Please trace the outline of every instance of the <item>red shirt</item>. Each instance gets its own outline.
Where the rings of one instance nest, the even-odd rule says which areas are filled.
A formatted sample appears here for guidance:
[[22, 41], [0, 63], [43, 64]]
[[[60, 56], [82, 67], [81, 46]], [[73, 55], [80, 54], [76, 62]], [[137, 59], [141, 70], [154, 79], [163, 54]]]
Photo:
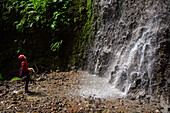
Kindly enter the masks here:
[[28, 66], [27, 61], [28, 60], [25, 60], [21, 62], [21, 69], [25, 72], [23, 73], [27, 75], [28, 74], [29, 74]]

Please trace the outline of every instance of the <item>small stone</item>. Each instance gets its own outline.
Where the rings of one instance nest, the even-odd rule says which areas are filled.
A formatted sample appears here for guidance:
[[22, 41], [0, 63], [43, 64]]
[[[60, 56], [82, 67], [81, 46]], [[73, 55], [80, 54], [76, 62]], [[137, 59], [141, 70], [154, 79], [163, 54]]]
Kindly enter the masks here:
[[41, 111], [39, 107], [38, 109], [39, 113]]
[[103, 110], [101, 108], [97, 108], [96, 110], [97, 112], [101, 112]]
[[51, 109], [51, 106], [48, 106], [49, 109]]
[[130, 96], [126, 97], [130, 100], [136, 100], [134, 97]]
[[57, 104], [61, 103], [61, 101], [57, 101], [57, 102], [54, 103]]
[[88, 108], [85, 109], [86, 112], [89, 112], [90, 110], [89, 106]]
[[91, 104], [95, 103], [95, 100], [94, 99], [90, 99], [89, 102], [89, 104]]
[[52, 103], [53, 102], [49, 102], [48, 105], [50, 106]]
[[60, 107], [59, 106], [58, 111], [61, 111], [62, 109], [62, 107]]
[[17, 98], [13, 98], [13, 101], [17, 101]]
[[47, 79], [45, 78], [39, 78], [35, 80], [39, 81], [45, 81]]
[[125, 103], [121, 103], [119, 104], [123, 106], [124, 104]]
[[159, 113], [160, 111], [159, 110], [155, 110], [155, 113]]
[[62, 107], [64, 105], [61, 103], [59, 103], [59, 107]]
[[55, 107], [54, 106], [53, 111], [56, 111], [58, 109]]
[[13, 101], [12, 104], [17, 104], [17, 102], [15, 101]]
[[115, 108], [115, 106], [110, 107], [113, 108]]
[[45, 103], [45, 100], [42, 100], [42, 103]]

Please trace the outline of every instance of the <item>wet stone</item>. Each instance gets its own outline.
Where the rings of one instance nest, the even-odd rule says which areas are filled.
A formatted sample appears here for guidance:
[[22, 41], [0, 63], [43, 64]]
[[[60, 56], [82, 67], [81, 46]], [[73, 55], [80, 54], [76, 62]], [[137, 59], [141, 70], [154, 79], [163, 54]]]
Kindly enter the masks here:
[[45, 78], [38, 78], [37, 81], [45, 81], [47, 79]]
[[17, 104], [18, 102], [17, 101], [13, 101], [12, 104]]

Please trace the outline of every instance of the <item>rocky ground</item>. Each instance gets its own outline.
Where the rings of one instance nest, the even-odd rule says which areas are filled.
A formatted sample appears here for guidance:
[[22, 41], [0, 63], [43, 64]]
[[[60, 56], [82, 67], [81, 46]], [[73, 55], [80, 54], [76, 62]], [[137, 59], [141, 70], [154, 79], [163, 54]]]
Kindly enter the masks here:
[[81, 72], [61, 72], [59, 73], [53, 72], [49, 74], [43, 74], [39, 75], [37, 79], [33, 82], [29, 84], [29, 88], [32, 93], [26, 94], [24, 92], [24, 83], [20, 81], [12, 82], [8, 82], [1, 84], [0, 85], [0, 112], [4, 113], [8, 112], [12, 113], [13, 112], [21, 113], [19, 112], [32, 112], [30, 113], [39, 112], [47, 113], [50, 112], [90, 112], [101, 113], [99, 112], [106, 113], [142, 113], [140, 112], [147, 113], [153, 113], [160, 112], [156, 105], [152, 103], [146, 103], [141, 101], [133, 100], [129, 100], [125, 98], [119, 98], [111, 99], [103, 98], [85, 97], [79, 96], [78, 93], [81, 83]]

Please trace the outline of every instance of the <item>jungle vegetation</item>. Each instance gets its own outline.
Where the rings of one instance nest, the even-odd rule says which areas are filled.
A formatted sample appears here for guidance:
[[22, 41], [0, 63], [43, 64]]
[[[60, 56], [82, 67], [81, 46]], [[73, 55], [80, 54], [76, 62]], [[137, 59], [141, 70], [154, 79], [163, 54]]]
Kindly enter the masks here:
[[83, 60], [85, 48], [91, 39], [93, 19], [93, 0], [2, 0], [0, 3], [0, 29], [1, 27], [0, 36], [1, 34], [0, 43], [0, 73], [3, 78], [9, 78], [13, 76], [17, 76], [19, 72], [20, 64], [17, 57], [21, 54], [24, 54], [27, 58], [29, 67], [33, 67], [37, 66], [40, 72], [52, 70], [61, 71], [69, 70], [71, 66], [81, 67], [83, 63]]

